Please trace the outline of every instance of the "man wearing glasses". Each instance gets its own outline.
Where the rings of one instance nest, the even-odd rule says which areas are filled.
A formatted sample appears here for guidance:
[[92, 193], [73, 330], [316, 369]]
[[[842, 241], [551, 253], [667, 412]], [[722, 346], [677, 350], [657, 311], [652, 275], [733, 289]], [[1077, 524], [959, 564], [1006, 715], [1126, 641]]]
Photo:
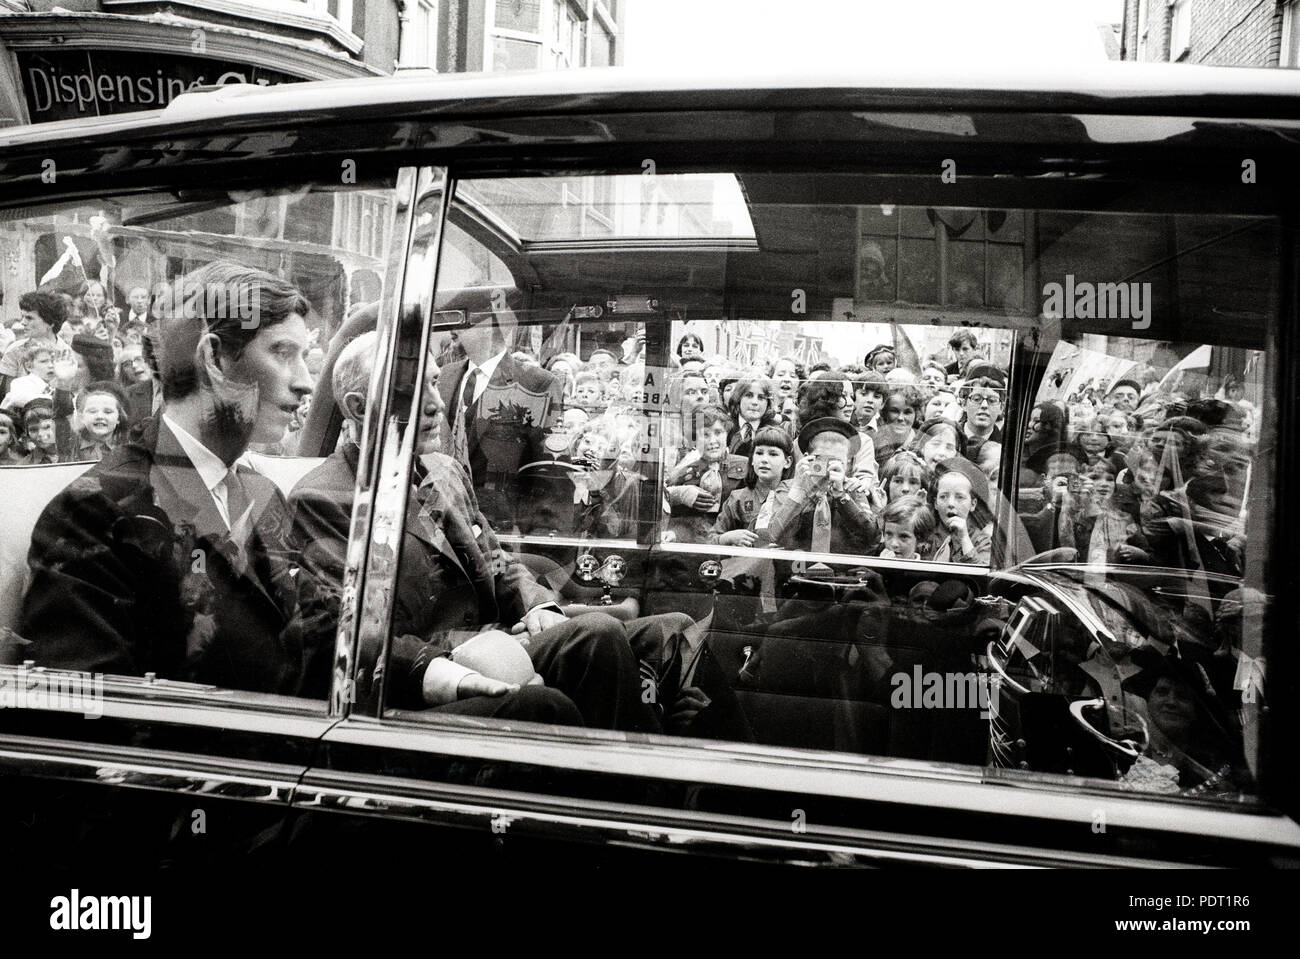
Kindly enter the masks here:
[[1006, 374], [990, 364], [978, 363], [972, 365], [970, 371], [971, 375], [960, 388], [959, 397], [963, 411], [962, 426], [967, 442], [967, 459], [978, 461], [981, 447], [987, 442], [1002, 443], [1001, 429], [998, 424], [1003, 412], [1003, 403], [1006, 387]]

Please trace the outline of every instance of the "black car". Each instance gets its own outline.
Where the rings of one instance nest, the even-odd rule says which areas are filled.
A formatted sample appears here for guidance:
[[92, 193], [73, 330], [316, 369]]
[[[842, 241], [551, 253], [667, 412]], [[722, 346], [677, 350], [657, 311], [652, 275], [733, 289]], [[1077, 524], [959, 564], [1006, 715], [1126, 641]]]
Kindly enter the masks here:
[[[1177, 92], [1162, 73], [1093, 72], [1016, 84], [997, 76], [641, 82], [631, 73], [390, 79], [184, 95], [163, 111], [0, 132], [0, 245], [11, 252], [5, 304], [38, 285], [69, 241], [121, 311], [136, 287], [151, 293], [150, 319], [117, 326], [121, 422], [107, 429], [84, 412], [95, 392], [63, 365], [53, 386], [81, 405], [51, 411], [73, 442], [48, 463], [33, 428], [28, 463], [0, 468], [0, 705], [1, 843], [57, 862], [119, 854], [172, 863], [284, 848], [325, 857], [359, 834], [369, 850], [557, 848], [834, 865], [1295, 865], [1300, 839], [1293, 761], [1296, 585], [1284, 552], [1298, 524], [1290, 496], [1297, 403], [1295, 165], [1300, 84], [1286, 72], [1179, 70]], [[283, 695], [259, 678], [218, 682], [170, 657], [175, 668], [72, 669], [27, 628], [87, 584], [51, 579], [32, 534], [48, 505], [167, 413], [166, 390], [132, 361], [185, 308], [186, 278], [218, 260], [265, 272], [300, 291], [313, 398], [240, 458], [293, 503], [327, 458], [356, 450], [343, 540], [296, 542], [282, 559], [299, 583], [328, 567], [336, 587], [328, 695]], [[412, 527], [454, 475], [468, 477], [477, 506], [468, 528], [571, 618], [610, 616], [620, 631], [658, 615], [672, 634], [639, 662], [637, 688], [654, 728], [610, 729], [451, 712], [400, 697], [399, 645], [447, 640], [396, 621], [443, 616], [455, 601], [443, 578], [423, 580], [406, 552]], [[374, 346], [349, 419], [347, 344], [372, 329]], [[172, 584], [109, 596], [144, 622]], [[436, 481], [420, 450], [431, 429], [457, 467]], [[161, 613], [150, 644], [188, 642]], [[519, 620], [466, 622], [465, 636]]]

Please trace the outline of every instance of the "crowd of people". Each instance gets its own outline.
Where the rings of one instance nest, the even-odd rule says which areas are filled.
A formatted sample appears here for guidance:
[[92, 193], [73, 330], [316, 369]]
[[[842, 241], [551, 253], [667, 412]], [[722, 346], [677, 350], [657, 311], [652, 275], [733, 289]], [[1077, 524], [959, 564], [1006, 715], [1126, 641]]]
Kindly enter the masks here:
[[1019, 444], [1015, 530], [995, 530], [994, 516], [1013, 517], [998, 493], [1007, 409], [1007, 371], [988, 361], [975, 331], [962, 328], [950, 338], [948, 355], [929, 356], [915, 370], [900, 366], [892, 345], [864, 349], [861, 363], [804, 365], [796, 356], [775, 357], [746, 368], [705, 352], [701, 337], [688, 332], [677, 341], [667, 383], [655, 383], [632, 339], [620, 350], [597, 349], [584, 361], [568, 352], [541, 360], [522, 350], [514, 359], [552, 372], [563, 399], [546, 440], [547, 455], [568, 467], [548, 497], [558, 505], [535, 514], [564, 531], [608, 537], [634, 535], [647, 516], [639, 498], [655, 457], [662, 455], [664, 485], [659, 537], [666, 541], [807, 550], [986, 565], [1000, 534], [1020, 558], [1057, 550], [1078, 562], [1192, 564], [1240, 574], [1245, 488], [1254, 454], [1255, 417], [1239, 376], [1226, 375], [1211, 398], [1161, 390], [1161, 377], [1150, 367], [1111, 382], [1095, 380], [1067, 397], [1034, 405]]
[[[173, 307], [171, 283], [130, 287], [124, 306], [114, 305], [110, 285], [94, 279], [81, 282], [71, 293], [49, 285], [24, 293], [18, 300], [20, 316], [0, 324], [0, 466], [97, 461], [161, 406], [161, 391], [154, 383], [147, 356], [149, 325]], [[283, 439], [259, 447], [265, 452], [294, 452], [293, 437], [304, 421], [311, 401], [308, 394]], [[316, 347], [312, 355], [318, 373], [324, 352]]]

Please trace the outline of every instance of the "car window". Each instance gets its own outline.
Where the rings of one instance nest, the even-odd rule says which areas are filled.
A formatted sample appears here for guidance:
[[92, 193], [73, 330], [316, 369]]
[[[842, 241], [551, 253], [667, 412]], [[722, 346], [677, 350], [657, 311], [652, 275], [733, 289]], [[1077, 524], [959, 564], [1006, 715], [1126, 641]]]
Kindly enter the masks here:
[[[323, 710], [329, 687], [352, 486], [340, 486], [336, 501], [305, 518], [297, 516], [296, 486], [326, 470], [334, 445], [298, 448], [312, 397], [330, 373], [331, 351], [379, 297], [393, 231], [393, 183], [377, 181], [342, 188], [304, 183], [287, 190], [149, 192], [10, 211], [0, 227], [0, 242], [17, 253], [3, 284], [18, 327], [0, 362], [4, 414], [0, 414], [0, 483], [7, 503], [0, 624], [6, 627], [4, 661], [32, 660], [38, 666], [132, 676], [300, 698]], [[336, 540], [313, 523], [340, 527]]]
[[411, 485], [415, 521], [404, 540], [395, 631], [411, 644], [405, 685], [388, 706], [644, 732], [995, 767], [1013, 776], [1085, 775], [1127, 790], [1239, 800], [1253, 795], [1266, 540], [1273, 461], [1266, 394], [1277, 311], [1277, 223], [1266, 218], [1044, 208], [964, 208], [895, 204], [870, 176], [715, 170], [674, 176], [587, 175], [463, 180], [456, 184], [435, 298], [438, 409]]

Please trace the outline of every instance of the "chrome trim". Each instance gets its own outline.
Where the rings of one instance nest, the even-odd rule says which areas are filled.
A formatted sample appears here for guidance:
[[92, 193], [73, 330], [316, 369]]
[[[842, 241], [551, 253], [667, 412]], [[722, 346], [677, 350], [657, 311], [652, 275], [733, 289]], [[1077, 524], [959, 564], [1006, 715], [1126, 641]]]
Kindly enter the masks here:
[[290, 805], [295, 787], [307, 768], [297, 765], [254, 762], [222, 757], [212, 759], [185, 754], [120, 746], [79, 744], [72, 750], [65, 741], [22, 736], [0, 736], [0, 773], [4, 773], [182, 793], [284, 806]]
[[375, 497], [374, 451], [379, 447], [380, 426], [387, 414], [397, 330], [404, 269], [414, 228], [417, 178], [415, 168], [405, 166], [399, 170], [394, 190], [394, 221], [384, 280], [384, 287], [376, 324], [379, 345], [369, 385], [366, 412], [359, 441], [360, 451], [335, 640], [335, 653], [329, 704], [329, 715], [337, 717], [347, 714], [362, 693], [354, 679], [359, 646], [354, 637], [360, 636], [365, 612], [364, 591], [368, 570], [364, 565], [372, 530], [371, 519]]
[[[108, 675], [96, 677], [95, 696], [103, 696], [89, 722], [101, 717], [210, 727], [296, 737], [318, 738], [335, 721], [327, 715], [323, 701], [227, 689], [160, 679]], [[57, 680], [66, 676], [91, 675], [42, 667], [10, 666], [0, 666], [0, 690], [7, 694], [18, 681], [29, 684], [35, 678], [48, 674]], [[30, 709], [31, 713], [42, 712], [76, 714], [82, 710], [67, 710], [51, 707]], [[9, 709], [10, 704], [6, 695], [3, 705]]]
[[636, 550], [639, 548], [647, 549], [651, 547], [639, 547], [635, 539], [598, 539], [589, 537], [557, 536], [530, 534], [514, 534], [497, 532], [497, 538], [500, 543], [515, 546], [527, 546], [532, 545], [543, 546], [584, 547], [602, 550]]
[[[1069, 712], [1078, 725], [1104, 746], [1134, 760], [1138, 759], [1141, 754], [1140, 750], [1129, 740], [1116, 740], [1105, 735], [1095, 728], [1083, 717], [1084, 709], [1104, 709], [1108, 703], [1103, 697], [1087, 700], [1077, 700], [1069, 704]], [[1149, 732], [1140, 714], [1134, 712], [1133, 716], [1142, 727], [1145, 741], [1149, 742]]]
[[[350, 714], [378, 716], [382, 707], [384, 674], [397, 581], [415, 443], [422, 407], [420, 386], [424, 381], [433, 293], [449, 196], [447, 172], [443, 168], [421, 167], [416, 171], [406, 170], [405, 185], [414, 185], [407, 212], [403, 267], [386, 290], [381, 344], [382, 376], [372, 379], [360, 460], [373, 487], [370, 524], [361, 530], [355, 513], [349, 544], [349, 568], [364, 555], [365, 571], [360, 590], [360, 608], [355, 621], [355, 662], [341, 663], [347, 631], [340, 616], [339, 647], [341, 664], [336, 667], [336, 689], [350, 695]], [[398, 396], [397, 390], [410, 375], [415, 383], [409, 400]], [[413, 373], [406, 372], [414, 359]]]
[[1216, 837], [1300, 848], [1300, 823], [1260, 808], [1238, 810], [1185, 799], [1144, 800], [1081, 777], [1036, 773], [1018, 783], [1004, 770], [704, 740], [681, 746], [665, 738], [583, 729], [561, 729], [526, 723], [499, 724], [487, 720], [429, 715], [428, 723], [398, 719], [345, 721], [328, 730], [321, 742], [548, 766], [640, 778], [788, 792], [796, 796], [836, 797], [914, 806], [922, 795], [926, 806], [1025, 818], [1090, 823], [1098, 809], [1105, 809], [1107, 822], [1125, 828]]
[[1022, 695], [1028, 695], [1031, 691], [1019, 683], [1006, 672], [999, 661], [999, 641], [990, 641], [986, 649], [986, 657], [995, 671], [1002, 680], [1015, 691]]
[[823, 563], [829, 565], [895, 569], [973, 577], [988, 575], [995, 570], [990, 566], [937, 562], [926, 560], [910, 560], [853, 554], [845, 554], [771, 548], [732, 547], [718, 544], [695, 544], [671, 542], [656, 544], [648, 548], [653, 552], [716, 555], [749, 559], [768, 559], [795, 562]]
[[365, 775], [325, 774], [311, 770], [295, 792], [294, 807], [477, 829], [508, 837], [513, 831], [561, 842], [580, 842], [809, 865], [864, 866], [895, 862], [964, 867], [1092, 866], [1174, 868], [1183, 864], [1069, 850], [1047, 851], [1036, 847], [820, 825], [813, 821], [801, 822], [802, 832], [796, 832], [791, 820], [771, 820], [686, 809], [671, 810], [605, 802], [584, 803], [579, 811], [571, 800], [546, 800], [527, 793]]

